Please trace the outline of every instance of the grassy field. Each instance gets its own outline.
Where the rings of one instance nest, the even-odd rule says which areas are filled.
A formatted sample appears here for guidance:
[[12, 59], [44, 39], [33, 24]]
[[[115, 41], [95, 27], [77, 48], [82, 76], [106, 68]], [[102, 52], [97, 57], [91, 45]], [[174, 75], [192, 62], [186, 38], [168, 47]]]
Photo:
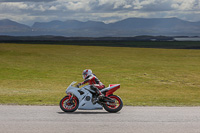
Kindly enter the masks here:
[[[125, 105], [144, 106], [200, 106], [200, 50], [167, 49], [140, 48], [118, 47], [88, 46], [60, 45], [25, 44], [8, 44], [0, 43], [0, 104], [49, 105], [58, 105], [59, 101], [65, 94], [66, 87], [73, 81], [81, 82], [83, 80], [81, 74], [84, 69], [90, 68], [105, 85], [116, 83], [121, 84], [121, 88], [115, 93], [123, 99]], [[159, 45], [163, 45], [161, 41]]]

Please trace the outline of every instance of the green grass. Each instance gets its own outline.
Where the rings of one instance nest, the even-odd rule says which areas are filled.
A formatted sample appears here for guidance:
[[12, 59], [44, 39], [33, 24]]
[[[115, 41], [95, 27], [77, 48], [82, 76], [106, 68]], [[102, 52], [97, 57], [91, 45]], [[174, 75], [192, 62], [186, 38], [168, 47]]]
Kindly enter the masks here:
[[[55, 45], [29, 44], [8, 44], [0, 43], [0, 104], [51, 105], [58, 105], [59, 101], [65, 94], [66, 87], [73, 81], [81, 82], [83, 80], [81, 74], [84, 69], [90, 68], [105, 85], [116, 83], [121, 84], [121, 88], [114, 93], [118, 95], [123, 99], [125, 105], [144, 106], [200, 106], [200, 50], [164, 49], [142, 48], [114, 47], [92, 46]], [[159, 43], [162, 45], [163, 41]]]

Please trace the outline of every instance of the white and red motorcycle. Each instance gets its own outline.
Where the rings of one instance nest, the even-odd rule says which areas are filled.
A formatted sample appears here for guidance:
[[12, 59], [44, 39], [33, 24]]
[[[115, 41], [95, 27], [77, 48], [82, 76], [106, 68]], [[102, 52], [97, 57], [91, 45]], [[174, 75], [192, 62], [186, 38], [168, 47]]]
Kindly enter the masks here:
[[75, 87], [76, 81], [72, 82], [66, 90], [66, 94], [68, 95], [61, 99], [60, 104], [60, 108], [65, 112], [73, 112], [77, 110], [77, 109], [88, 110], [104, 109], [109, 112], [113, 113], [117, 112], [121, 110], [123, 106], [123, 103], [120, 97], [116, 95], [113, 95], [113, 94], [116, 90], [120, 88], [120, 84], [112, 84], [108, 87], [101, 90], [100, 90], [103, 95], [104, 93], [104, 95], [103, 99], [99, 100], [97, 103], [93, 101], [96, 101], [98, 96], [97, 96], [96, 92], [93, 89], [92, 90], [90, 85], [83, 86], [82, 88], [78, 88], [76, 85]]

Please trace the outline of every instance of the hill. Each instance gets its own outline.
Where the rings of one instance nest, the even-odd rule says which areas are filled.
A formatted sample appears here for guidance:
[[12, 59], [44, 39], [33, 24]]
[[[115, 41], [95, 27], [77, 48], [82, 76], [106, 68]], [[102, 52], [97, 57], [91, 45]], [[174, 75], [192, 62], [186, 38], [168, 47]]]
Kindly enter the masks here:
[[4, 20], [0, 20], [0, 35], [23, 35], [27, 33], [30, 33], [32, 29], [32, 28], [26, 25], [18, 23], [14, 21], [7, 19], [2, 19]]
[[57, 36], [80, 37], [131, 37], [140, 35], [167, 36], [198, 36], [200, 33], [200, 22], [192, 22], [186, 21], [176, 18], [129, 18], [117, 22], [111, 23], [106, 24], [102, 22], [92, 21], [83, 22], [75, 20], [71, 20], [63, 21], [56, 20], [49, 22], [36, 22], [31, 26], [24, 25], [7, 19], [0, 20], [0, 35], [28, 36], [51, 35]]

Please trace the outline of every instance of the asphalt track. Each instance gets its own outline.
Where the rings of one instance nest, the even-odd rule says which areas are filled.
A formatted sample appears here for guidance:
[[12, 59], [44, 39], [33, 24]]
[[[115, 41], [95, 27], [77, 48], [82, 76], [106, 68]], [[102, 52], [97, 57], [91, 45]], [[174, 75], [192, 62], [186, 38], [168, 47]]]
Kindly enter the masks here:
[[0, 105], [0, 133], [200, 133], [200, 107], [138, 107], [126, 106], [118, 113], [108, 113], [104, 110], [88, 110], [90, 111], [82, 110], [78, 110], [73, 113], [65, 113], [60, 110], [59, 106], [27, 106], [5, 105]]

